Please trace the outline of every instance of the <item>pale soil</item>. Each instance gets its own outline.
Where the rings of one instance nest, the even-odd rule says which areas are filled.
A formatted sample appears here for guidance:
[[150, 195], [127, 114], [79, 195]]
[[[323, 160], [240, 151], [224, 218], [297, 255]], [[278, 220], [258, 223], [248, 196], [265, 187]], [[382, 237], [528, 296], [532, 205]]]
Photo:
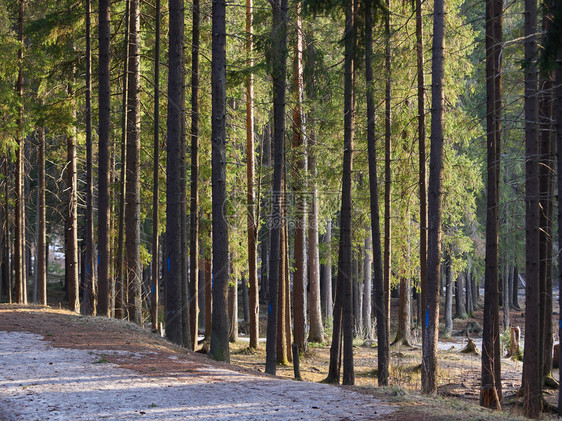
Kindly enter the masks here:
[[[473, 420], [515, 419], [518, 409], [510, 406], [501, 412], [488, 411], [477, 406], [480, 357], [458, 353], [462, 344], [453, 339], [451, 343], [455, 350], [439, 351], [440, 377], [440, 396], [432, 398], [418, 394], [420, 351], [417, 347], [392, 350], [391, 388], [376, 388], [376, 349], [359, 345], [354, 348], [357, 387], [346, 387], [318, 384], [326, 375], [328, 347], [313, 348], [301, 361], [305, 382], [279, 379], [262, 374], [265, 358], [264, 345], [255, 353], [248, 353], [244, 340], [232, 345], [231, 365], [212, 361], [203, 355], [188, 352], [130, 323], [99, 317], [86, 317], [49, 309], [0, 305], [0, 420], [93, 420], [102, 419], [127, 420], [142, 417], [153, 420], [182, 419], [307, 419]], [[521, 363], [502, 360], [506, 390], [516, 390], [520, 381]], [[292, 378], [292, 367], [279, 367], [278, 376]]]
[[[290, 420], [347, 420], [381, 419], [393, 411], [392, 407], [371, 396], [347, 389], [323, 384], [291, 381], [234, 370], [226, 364], [217, 364], [177, 349], [154, 337], [145, 347], [135, 327], [113, 321], [62, 314], [2, 310], [0, 316], [0, 420], [128, 420], [143, 417], [153, 420], [184, 419], [265, 420], [269, 419]], [[96, 322], [107, 328], [118, 328], [123, 347], [113, 341], [114, 332], [95, 329]], [[47, 330], [44, 335], [22, 332], [17, 330]]]

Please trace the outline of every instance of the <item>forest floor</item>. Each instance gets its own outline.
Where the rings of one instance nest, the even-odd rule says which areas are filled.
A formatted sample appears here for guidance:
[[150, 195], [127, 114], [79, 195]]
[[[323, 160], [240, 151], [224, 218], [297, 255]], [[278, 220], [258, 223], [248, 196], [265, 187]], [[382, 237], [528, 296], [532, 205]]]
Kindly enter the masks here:
[[[150, 419], [318, 419], [350, 420], [373, 419], [402, 420], [480, 420], [515, 419], [520, 409], [513, 405], [506, 406], [502, 412], [485, 410], [477, 406], [480, 361], [478, 356], [458, 353], [463, 344], [452, 338], [439, 352], [439, 394], [433, 398], [419, 394], [419, 365], [421, 352], [417, 346], [392, 350], [391, 388], [375, 388], [376, 349], [364, 345], [359, 341], [354, 349], [357, 385], [353, 387], [334, 386], [316, 383], [326, 376], [329, 349], [327, 345], [312, 347], [301, 359], [302, 382], [292, 381], [292, 367], [279, 367], [277, 378], [263, 374], [265, 357], [264, 347], [253, 354], [247, 350], [247, 342], [243, 340], [231, 345], [231, 364], [214, 362], [204, 355], [190, 352], [173, 345], [147, 330], [124, 321], [97, 317], [87, 317], [49, 308], [0, 305], [0, 420], [93, 420], [102, 419], [125, 420], [143, 417]], [[503, 359], [504, 396], [508, 396], [519, 387], [522, 363]], [[467, 322], [457, 322], [459, 327]]]

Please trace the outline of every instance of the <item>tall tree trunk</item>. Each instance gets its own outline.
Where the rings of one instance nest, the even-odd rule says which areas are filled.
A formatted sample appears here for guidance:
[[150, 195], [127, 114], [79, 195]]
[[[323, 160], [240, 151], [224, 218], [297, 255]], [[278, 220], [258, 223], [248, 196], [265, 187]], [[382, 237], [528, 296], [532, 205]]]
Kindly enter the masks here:
[[375, 108], [373, 94], [373, 80], [372, 59], [373, 55], [372, 20], [372, 0], [367, 0], [365, 11], [365, 18], [366, 82], [368, 87], [367, 92], [367, 134], [369, 169], [371, 225], [373, 248], [374, 282], [374, 306], [377, 323], [378, 355], [378, 386], [384, 386], [388, 385], [390, 355], [389, 357], [389, 333], [385, 319], [385, 299], [380, 226], [379, 215], [376, 145], [375, 130]]
[[142, 324], [141, 282], [142, 278], [142, 266], [140, 258], [140, 4], [139, 0], [130, 0], [129, 39], [129, 59], [127, 117], [128, 122], [127, 131], [127, 162], [125, 226], [126, 237], [125, 241], [126, 255], [126, 275], [128, 291], [128, 298], [127, 307], [129, 320], [137, 324]]
[[[190, 297], [190, 280], [188, 274], [189, 261], [188, 244], [187, 205], [187, 144], [186, 140], [187, 134], [185, 108], [185, 69], [183, 69], [183, 74], [182, 78], [183, 86], [181, 90], [181, 100], [182, 108], [180, 144], [180, 198], [181, 208], [180, 212], [181, 218], [181, 269], [182, 329], [183, 348], [194, 349], [197, 338], [198, 323], [197, 320], [190, 317], [190, 310], [192, 301], [195, 301], [194, 305], [197, 306], [196, 295]], [[191, 339], [191, 323], [193, 323], [196, 335], [195, 334], [193, 345]], [[197, 313], [194, 317], [198, 317]]]
[[530, 417], [537, 418], [540, 414], [542, 402], [542, 368], [540, 362], [540, 356], [539, 331], [540, 327], [539, 266], [539, 182], [538, 155], [539, 151], [538, 138], [538, 125], [537, 68], [534, 61], [538, 52], [536, 35], [537, 25], [537, 0], [525, 0], [525, 58], [526, 62], [525, 73], [525, 136], [526, 170], [525, 195], [526, 207], [526, 282], [524, 359], [523, 363], [522, 390], [524, 397], [524, 414]]
[[[338, 270], [336, 292], [336, 305], [334, 309], [334, 323], [332, 343], [330, 354], [330, 368], [327, 380], [333, 382], [339, 379], [339, 368], [337, 363], [340, 359], [341, 347], [340, 342], [343, 335], [343, 384], [350, 385], [354, 384], [353, 350], [353, 308], [352, 285], [352, 254], [351, 233], [352, 199], [353, 142], [354, 130], [354, 65], [356, 38], [355, 5], [353, 1], [349, 0], [346, 5], [344, 76], [344, 145], [343, 158], [340, 242], [338, 261]], [[342, 314], [341, 323], [336, 324], [338, 318], [336, 313]], [[336, 373], [334, 369], [338, 369]]]
[[[385, 73], [386, 77], [385, 86], [385, 163], [384, 216], [384, 246], [383, 265], [385, 304], [384, 323], [386, 323], [386, 330], [390, 336], [390, 305], [391, 297], [390, 293], [391, 273], [392, 240], [391, 213], [392, 198], [391, 194], [392, 172], [391, 166], [392, 156], [391, 108], [391, 49], [390, 40], [391, 36], [390, 29], [390, 13], [385, 13]], [[386, 0], [386, 6], [390, 11], [390, 0]], [[383, 322], [380, 319], [378, 323]]]
[[280, 255], [281, 208], [280, 203], [282, 188], [282, 180], [284, 156], [285, 118], [286, 88], [287, 29], [288, 0], [274, 0], [272, 4], [273, 19], [272, 28], [272, 45], [271, 49], [273, 92], [273, 156], [274, 164], [272, 195], [272, 209], [269, 224], [271, 236], [269, 267], [269, 303], [267, 329], [266, 356], [266, 372], [274, 375], [276, 371], [277, 329], [277, 303], [278, 286], [281, 279], [279, 275]]
[[293, 297], [294, 339], [301, 353], [305, 351], [307, 346], [306, 339], [306, 282], [307, 278], [306, 261], [306, 202], [303, 192], [304, 185], [303, 180], [306, 176], [306, 149], [304, 137], [302, 118], [303, 84], [303, 70], [302, 66], [303, 54], [301, 4], [297, 1], [296, 8], [296, 42], [294, 47], [293, 70], [293, 98], [294, 102], [293, 115], [293, 135], [292, 140], [293, 162], [292, 183], [295, 206], [294, 258], [295, 268], [293, 276]]
[[23, 131], [23, 90], [24, 78], [23, 74], [24, 42], [24, 18], [25, 0], [19, 0], [18, 25], [18, 43], [20, 44], [18, 52], [18, 77], [16, 83], [16, 91], [20, 101], [17, 124], [17, 137], [18, 147], [16, 155], [15, 188], [15, 244], [14, 248], [15, 270], [15, 302], [21, 304], [27, 304], [27, 279], [24, 267], [25, 233], [25, 228], [24, 209], [25, 205], [24, 192], [24, 160], [25, 138]]
[[121, 150], [121, 164], [120, 183], [118, 235], [117, 254], [117, 279], [115, 297], [115, 318], [123, 318], [125, 315], [125, 283], [124, 268], [125, 264], [124, 259], [125, 217], [125, 189], [127, 170], [127, 147], [128, 127], [129, 123], [128, 118], [127, 107], [129, 92], [128, 86], [129, 84], [129, 55], [130, 47], [129, 38], [130, 14], [131, 0], [126, 0], [125, 23], [125, 39], [124, 58], [123, 81], [122, 104]]
[[[557, 193], [559, 198], [562, 197], [562, 170], [562, 66], [559, 64], [556, 70], [555, 75], [554, 106], [554, 117], [556, 132], [556, 158], [558, 170], [556, 174], [557, 184]], [[562, 414], [562, 387], [559, 387], [558, 398], [558, 413]], [[558, 205], [557, 221], [558, 227], [562, 227], [562, 206]], [[562, 339], [562, 313], [559, 311], [559, 320], [558, 337]], [[557, 239], [559, 244], [562, 244], [562, 230], [558, 228], [558, 234]], [[562, 286], [562, 271], [558, 270], [558, 285]], [[562, 5], [557, 2], [555, 8], [555, 13], [560, 14]], [[514, 273], [514, 289], [516, 289], [517, 281], [517, 269], [515, 266]], [[558, 253], [558, 266], [562, 268], [562, 253]], [[559, 367], [562, 367], [562, 352], [559, 352], [558, 361]], [[558, 51], [557, 58], [558, 63], [562, 62], [562, 51]], [[562, 294], [559, 293], [559, 308], [562, 308]], [[559, 384], [562, 384], [562, 370], [559, 369]], [[518, 302], [514, 300], [514, 305]]]
[[[427, 197], [426, 164], [426, 145], [425, 122], [425, 91], [424, 70], [423, 31], [422, 0], [416, 0], [416, 46], [417, 68], [417, 109], [418, 116], [417, 120], [418, 124], [418, 159], [419, 171], [418, 175], [420, 211], [420, 280], [421, 293], [420, 296], [421, 300], [419, 308], [420, 312], [420, 320], [422, 317], [421, 311], [425, 306], [424, 301], [426, 289], [427, 255]], [[421, 322], [422, 332], [425, 330], [425, 323]]]
[[309, 306], [310, 328], [308, 337], [308, 341], [320, 343], [325, 339], [324, 329], [322, 321], [321, 300], [320, 277], [318, 219], [318, 191], [316, 179], [317, 177], [317, 171], [315, 151], [316, 137], [316, 133], [313, 129], [310, 134], [308, 149], [308, 163], [310, 176], [309, 180], [310, 198], [308, 233], [308, 253], [309, 281], [310, 292], [308, 302]]
[[[553, 258], [552, 235], [553, 202], [552, 198], [554, 193], [553, 174], [555, 166], [553, 156], [556, 150], [552, 132], [554, 128], [552, 123], [553, 115], [553, 97], [554, 81], [551, 73], [543, 74], [539, 82], [539, 201], [540, 214], [539, 225], [539, 248], [540, 258], [539, 263], [540, 313], [540, 333], [541, 359], [544, 383], [548, 378], [552, 378], [552, 360], [553, 338], [552, 313], [552, 263]], [[542, 22], [542, 32], [549, 34], [553, 25], [555, 4], [553, 0], [545, 1]]]
[[95, 278], [94, 257], [94, 222], [93, 211], [94, 207], [93, 174], [92, 128], [91, 93], [91, 0], [86, 0], [86, 84], [85, 88], [86, 122], [86, 191], [85, 232], [84, 244], [85, 254], [85, 285], [86, 289], [83, 291], [82, 310], [83, 314], [96, 314], [97, 295]]
[[[540, 244], [539, 248], [540, 258], [539, 268], [541, 325], [540, 330], [541, 359], [544, 377], [551, 377], [552, 365], [553, 332], [552, 319], [552, 225], [553, 207], [552, 198], [554, 190], [553, 182], [553, 171], [555, 167], [553, 159], [554, 148], [552, 131], [553, 127], [551, 123], [553, 116], [552, 100], [553, 80], [548, 76], [539, 82], [540, 93], [539, 102], [539, 122], [540, 126], [539, 137], [539, 151], [540, 155], [539, 172], [540, 225], [539, 238]], [[543, 32], [548, 32], [550, 25], [552, 5], [547, 5], [548, 9], [543, 17]]]
[[422, 366], [422, 392], [428, 394], [436, 393], [437, 386], [437, 353], [439, 309], [439, 283], [441, 272], [441, 234], [443, 155], [443, 127], [444, 99], [443, 90], [444, 74], [443, 70], [444, 66], [443, 48], [444, 42], [444, 0], [435, 0], [434, 4], [433, 27], [432, 74], [431, 134], [430, 169], [428, 191], [428, 245], [426, 289], [424, 307], [424, 316], [425, 329], [423, 333]]
[[160, 45], [160, 30], [161, 8], [160, 0], [155, 0], [155, 38], [154, 69], [155, 73], [154, 78], [154, 130], [153, 134], [154, 138], [153, 143], [153, 198], [152, 221], [152, 271], [151, 314], [152, 330], [157, 331], [159, 324], [159, 318], [158, 314], [159, 306], [159, 212], [160, 205], [159, 198], [160, 195], [159, 186], [160, 138]]
[[[192, 32], [191, 104], [191, 154], [190, 203], [190, 294], [192, 298], [190, 305], [190, 325], [193, 349], [195, 349], [197, 342], [198, 313], [197, 302], [197, 297], [199, 293], [197, 286], [198, 284], [199, 264], [199, 194], [198, 190], [199, 178], [199, 57], [200, 35], [200, 0], [194, 0], [192, 8], [193, 13]], [[206, 283], [211, 281], [206, 278]]]
[[166, 335], [168, 339], [179, 345], [183, 345], [182, 322], [182, 295], [181, 262], [183, 257], [181, 246], [181, 200], [180, 196], [181, 186], [181, 143], [183, 111], [182, 102], [184, 85], [183, 81], [184, 71], [183, 67], [184, 27], [184, 11], [183, 0], [169, 0], [170, 19], [169, 26], [169, 62], [167, 124], [167, 205], [165, 263], [167, 277], [166, 300]]
[[[37, 269], [38, 279], [39, 301], [40, 305], [47, 305], [47, 278], [46, 255], [46, 214], [45, 191], [45, 129], [40, 127], [38, 135], [39, 139], [38, 158], [38, 167], [39, 171], [38, 186], [39, 193], [38, 210], [38, 223], [39, 227], [37, 235]], [[6, 231], [3, 227], [3, 241], [7, 242]], [[7, 212], [5, 212], [6, 218], [3, 223], [7, 225]], [[4, 260], [3, 266], [6, 266], [8, 260]]]
[[227, 296], [229, 273], [229, 254], [228, 227], [224, 213], [226, 198], [226, 39], [225, 16], [226, 0], [218, 0], [212, 4], [212, 71], [211, 79], [212, 91], [212, 218], [213, 268], [213, 324], [210, 351], [214, 359], [228, 362], [230, 358], [228, 335]]
[[[246, 114], [247, 168], [247, 213], [248, 258], [249, 304], [249, 308], [250, 312], [249, 317], [250, 348], [257, 349], [259, 345], [259, 312], [258, 289], [257, 264], [257, 222], [260, 216], [256, 214], [255, 205], [255, 194], [254, 190], [255, 174], [254, 119], [254, 82], [253, 71], [250, 72], [246, 80]], [[252, 69], [254, 63], [253, 56], [253, 0], [246, 0], [246, 58], [247, 66]]]
[[[66, 241], [65, 261], [67, 261], [67, 276], [69, 300], [69, 309], [74, 312], [80, 312], [79, 289], [78, 235], [77, 218], [77, 174], [76, 151], [76, 138], [75, 129], [73, 128], [71, 134], [66, 136], [67, 146], [67, 159], [66, 176], [68, 197], [66, 219]], [[71, 87], [69, 87], [69, 97], [74, 95]], [[75, 110], [72, 115], [75, 116]]]
[[371, 235], [369, 233], [365, 238], [363, 264], [364, 262], [363, 277], [363, 328], [368, 339], [372, 339], [372, 302], [371, 298], [372, 292], [372, 267]]
[[331, 243], [332, 237], [332, 220], [327, 220], [326, 225], [325, 242], [327, 246], [326, 249], [326, 263], [324, 266], [324, 291], [325, 313], [324, 317], [327, 318], [332, 317], [333, 313], [332, 274], [332, 263], [331, 265], [332, 257]]

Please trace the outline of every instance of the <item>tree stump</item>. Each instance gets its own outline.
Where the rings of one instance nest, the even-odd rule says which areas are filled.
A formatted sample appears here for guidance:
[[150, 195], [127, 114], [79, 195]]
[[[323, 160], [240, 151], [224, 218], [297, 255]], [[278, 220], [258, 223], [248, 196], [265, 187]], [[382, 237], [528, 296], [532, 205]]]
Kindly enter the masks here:
[[494, 385], [486, 385], [481, 388], [480, 402], [481, 406], [491, 409], [501, 410], [501, 406], [497, 392], [497, 391]]
[[462, 351], [461, 349], [461, 353], [469, 354], [473, 354], [478, 355], [478, 351], [476, 347], [475, 342], [471, 339], [469, 338], [466, 346]]
[[511, 327], [510, 330], [511, 335], [510, 338], [510, 346], [509, 350], [508, 357], [515, 357], [519, 355], [520, 353], [520, 329], [517, 325], [516, 327]]

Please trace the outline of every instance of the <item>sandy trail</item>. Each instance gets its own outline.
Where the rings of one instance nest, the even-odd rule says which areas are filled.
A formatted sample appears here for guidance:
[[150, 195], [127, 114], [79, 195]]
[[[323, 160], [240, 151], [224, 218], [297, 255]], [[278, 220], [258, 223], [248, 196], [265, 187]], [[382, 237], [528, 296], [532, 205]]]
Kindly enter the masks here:
[[[38, 334], [0, 331], [0, 420], [129, 420], [143, 418], [153, 420], [186, 419], [229, 420], [353, 420], [382, 419], [393, 411], [393, 407], [370, 396], [330, 385], [276, 379], [263, 376], [255, 376], [168, 355], [159, 356], [155, 351], [136, 352], [113, 350], [83, 350], [53, 347]], [[146, 375], [106, 362], [106, 358], [124, 356], [142, 363], [144, 358], [172, 358], [186, 367], [181, 373]]]

